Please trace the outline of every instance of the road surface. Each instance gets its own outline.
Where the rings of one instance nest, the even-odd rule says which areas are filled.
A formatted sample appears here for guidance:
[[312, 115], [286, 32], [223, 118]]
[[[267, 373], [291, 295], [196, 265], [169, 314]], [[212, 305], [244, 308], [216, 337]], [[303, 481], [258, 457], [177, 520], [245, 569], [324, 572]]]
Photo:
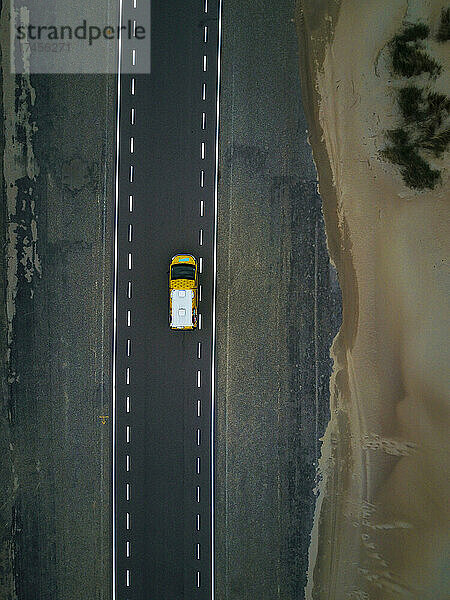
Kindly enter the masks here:
[[[115, 359], [113, 367], [115, 414], [115, 558], [116, 598], [131, 600], [154, 598], [165, 600], [211, 597], [211, 428], [215, 205], [218, 3], [199, 0], [168, 2], [154, 0], [151, 6], [151, 74], [121, 75], [120, 84], [119, 158], [116, 238], [117, 262], [115, 297]], [[192, 253], [200, 261], [201, 329], [191, 332], [172, 332], [168, 326], [167, 269], [172, 256], [180, 252]], [[133, 49], [132, 40], [123, 39], [121, 59], [126, 61]], [[123, 5], [123, 22], [132, 16], [132, 0]]]
[[222, 27], [220, 165], [217, 262], [217, 355], [215, 507], [216, 519], [216, 597], [226, 600], [299, 600], [304, 597], [311, 530], [316, 499], [317, 464], [321, 448], [320, 440], [329, 418], [329, 377], [331, 370], [329, 348], [340, 323], [340, 296], [336, 276], [329, 262], [316, 172], [307, 138], [307, 125], [302, 105], [298, 64], [299, 52], [294, 22], [295, 0], [228, 0], [223, 4]]

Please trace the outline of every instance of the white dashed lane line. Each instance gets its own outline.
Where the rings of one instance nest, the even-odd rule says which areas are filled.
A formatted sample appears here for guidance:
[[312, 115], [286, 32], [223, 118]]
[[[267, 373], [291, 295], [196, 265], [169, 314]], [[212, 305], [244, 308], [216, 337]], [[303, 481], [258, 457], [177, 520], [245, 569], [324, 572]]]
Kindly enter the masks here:
[[199, 285], [199, 301], [202, 301], [202, 285]]
[[[201, 499], [201, 488], [199, 484], [195, 488], [195, 496], [198, 507], [195, 522], [196, 531], [200, 533], [201, 513], [200, 503]], [[201, 71], [203, 75], [208, 72], [209, 61], [208, 52], [204, 51], [201, 58]], [[200, 140], [200, 161], [206, 161], [207, 147], [206, 140]], [[195, 430], [195, 442], [198, 449], [202, 446], [202, 431], [199, 425]], [[203, 133], [207, 130], [208, 117], [206, 111], [201, 112], [201, 129]], [[136, 152], [136, 141], [134, 136], [129, 137], [129, 153], [133, 156]], [[201, 81], [201, 99], [204, 103], [207, 99], [207, 81]], [[206, 184], [206, 171], [201, 168], [199, 180], [200, 189], [204, 189]], [[130, 164], [128, 180], [132, 185], [135, 181], [136, 174], [134, 165]], [[137, 83], [135, 77], [131, 77], [129, 92], [131, 96], [135, 96]], [[201, 32], [203, 44], [207, 44], [209, 36], [208, 26], [204, 25]], [[127, 283], [126, 296], [129, 301], [132, 297], [132, 290], [133, 284], [130, 273], [130, 279]], [[128, 270], [132, 272], [134, 259], [132, 251], [127, 253], [127, 262]], [[130, 109], [130, 125], [136, 125], [136, 110], [134, 106]], [[201, 543], [195, 542], [195, 557], [199, 562], [201, 558]], [[130, 336], [126, 343], [126, 356], [130, 358], [132, 350], [132, 341]], [[134, 208], [134, 195], [128, 194], [128, 209], [131, 214]], [[136, 67], [137, 61], [137, 49], [131, 49], [131, 64]], [[201, 583], [201, 569], [195, 571], [195, 584], [198, 589]], [[128, 242], [133, 243], [133, 225], [128, 223]], [[126, 424], [126, 443], [131, 444], [131, 426]], [[131, 373], [130, 366], [126, 366], [126, 384], [131, 386]], [[202, 198], [199, 206], [200, 218], [205, 216], [205, 202]], [[204, 229], [199, 227], [199, 247], [204, 245]], [[126, 530], [131, 530], [131, 512], [126, 512]], [[126, 458], [126, 470], [129, 474], [131, 467], [131, 453], [127, 453]], [[126, 482], [126, 500], [131, 501], [131, 484]], [[131, 570], [126, 568], [126, 586], [131, 587]], [[200, 389], [202, 385], [202, 375], [201, 370], [197, 370], [197, 388]], [[126, 413], [129, 414], [131, 410], [131, 399], [129, 394], [126, 398]], [[200, 475], [201, 456], [196, 456], [196, 474]], [[202, 359], [202, 342], [197, 342], [197, 358]], [[126, 543], [126, 557], [131, 558], [131, 543], [128, 539]], [[127, 327], [131, 327], [131, 310], [127, 308], [126, 313]], [[197, 400], [197, 417], [201, 418], [201, 400]], [[209, 9], [208, 0], [203, 0], [203, 10], [206, 15]], [[203, 274], [203, 258], [199, 257], [199, 273]], [[202, 330], [202, 314], [198, 314], [198, 329]], [[134, 37], [136, 34], [136, 20], [132, 19], [132, 30]], [[199, 284], [199, 301], [202, 301], [202, 286]], [[131, 0], [133, 8], [137, 7], [137, 0]]]
[[[127, 239], [130, 244], [133, 240], [133, 225], [129, 222], [127, 230]], [[127, 262], [128, 270], [132, 272], [133, 264], [133, 255], [131, 251], [127, 253]], [[135, 170], [134, 165], [130, 164], [129, 169], [129, 182], [132, 184], [135, 180]], [[132, 76], [130, 86], [130, 93], [132, 97], [136, 94], [136, 79]], [[130, 136], [129, 143], [130, 155], [135, 154], [135, 140], [134, 136]], [[130, 113], [130, 122], [133, 127], [136, 123], [136, 108], [132, 107]], [[131, 354], [132, 339], [128, 337], [126, 345], [126, 356], [129, 358]], [[126, 294], [128, 299], [132, 299], [132, 281], [128, 280]], [[130, 425], [126, 425], [126, 443], [129, 444], [131, 440], [131, 429]], [[131, 54], [131, 62], [134, 67], [136, 65], [137, 57], [136, 49], [132, 49]], [[131, 193], [128, 198], [128, 205], [129, 213], [133, 212], [133, 203], [134, 199]], [[126, 483], [126, 500], [130, 502], [131, 496], [131, 488], [130, 483]], [[126, 557], [130, 559], [131, 553], [131, 543], [128, 539], [126, 542]], [[126, 454], [126, 472], [130, 473], [131, 459], [130, 454]], [[131, 580], [130, 569], [126, 569], [126, 586], [131, 587]], [[131, 378], [129, 365], [126, 369], [126, 383], [129, 387]], [[131, 310], [127, 308], [127, 326], [131, 328]], [[129, 394], [126, 398], [126, 411], [129, 415], [131, 406]], [[126, 529], [130, 530], [130, 512], [126, 513]], [[136, 20], [133, 20], [132, 25], [133, 36], [136, 36]], [[137, 8], [137, 0], [133, 0], [133, 7]]]
[[[196, 500], [199, 507], [199, 511], [196, 517], [196, 531], [200, 532], [200, 486], [196, 485]], [[200, 141], [200, 160], [205, 162], [207, 150], [205, 139]], [[201, 191], [205, 189], [206, 179], [205, 169], [201, 168], [199, 175], [199, 183]], [[201, 68], [204, 75], [208, 69], [208, 57], [205, 51], [202, 57]], [[206, 133], [207, 125], [207, 115], [206, 111], [202, 111], [201, 122], [201, 131]], [[205, 80], [201, 84], [201, 97], [202, 101], [206, 101], [207, 97], [207, 84]], [[201, 428], [197, 427], [195, 436], [197, 448], [201, 447]], [[200, 247], [202, 247], [204, 242], [204, 232], [203, 228], [199, 228], [198, 238]], [[203, 42], [207, 44], [208, 38], [208, 26], [203, 25]], [[197, 358], [201, 360], [202, 354], [202, 342], [197, 342]], [[197, 389], [201, 388], [202, 382], [201, 370], [197, 370]], [[200, 201], [200, 217], [204, 217], [205, 211], [205, 203], [202, 198]], [[200, 589], [201, 570], [196, 571], [196, 586]], [[195, 550], [195, 557], [200, 561], [200, 543], [196, 543]], [[201, 459], [198, 455], [196, 459], [196, 473], [200, 476], [200, 463]], [[203, 257], [199, 257], [199, 274], [203, 274]], [[202, 331], [202, 313], [198, 314], [198, 329]], [[201, 401], [197, 400], [197, 417], [201, 417]], [[208, 1], [204, 0], [204, 12], [208, 14]], [[202, 286], [199, 284], [199, 303], [202, 299]]]
[[[133, 240], [133, 225], [129, 222], [127, 230], [127, 239], [130, 244]], [[129, 182], [134, 184], [135, 176], [135, 172], [134, 165], [130, 165], [129, 170]], [[128, 270], [131, 271], [133, 266], [133, 256], [131, 250], [127, 256], [127, 262]], [[130, 94], [134, 97], [136, 90], [136, 79], [131, 77]], [[130, 117], [131, 126], [136, 124], [136, 112], [135, 107], [132, 107]], [[129, 145], [130, 143], [130, 154], [134, 154], [135, 150], [135, 140], [134, 136], [130, 136]], [[130, 425], [126, 425], [126, 443], [129, 444], [131, 440], [131, 429]], [[127, 285], [127, 290], [126, 295], [129, 300], [132, 296], [132, 281], [130, 280]], [[131, 356], [131, 339], [128, 337], [126, 347], [126, 354], [128, 358]], [[126, 500], [130, 502], [131, 496], [131, 487], [129, 483], [126, 483]], [[130, 559], [131, 553], [131, 545], [130, 541], [126, 541], [126, 557]], [[130, 454], [126, 454], [126, 471], [130, 472], [131, 459]], [[129, 194], [129, 204], [128, 202], [129, 213], [133, 213], [133, 195]], [[130, 587], [131, 583], [130, 578], [130, 569], [126, 570], [126, 586]], [[130, 386], [130, 367], [128, 366], [126, 370], [126, 384]], [[126, 396], [126, 412], [130, 414], [130, 396]], [[131, 327], [131, 312], [129, 308], [127, 311], [127, 326]], [[136, 50], [132, 49], [132, 65], [136, 66]], [[127, 530], [130, 530], [130, 513], [127, 512]], [[136, 21], [133, 19], [133, 35], [135, 35], [136, 29]], [[136, 9], [136, 0], [133, 0], [133, 4]]]

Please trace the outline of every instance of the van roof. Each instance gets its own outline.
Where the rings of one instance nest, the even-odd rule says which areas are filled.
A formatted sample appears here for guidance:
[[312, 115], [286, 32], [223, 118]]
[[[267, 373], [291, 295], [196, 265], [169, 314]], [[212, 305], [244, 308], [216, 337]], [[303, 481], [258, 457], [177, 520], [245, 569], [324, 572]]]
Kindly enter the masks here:
[[191, 289], [174, 289], [172, 292], [172, 316], [171, 327], [178, 328], [189, 327], [193, 327], [193, 305], [194, 291]]

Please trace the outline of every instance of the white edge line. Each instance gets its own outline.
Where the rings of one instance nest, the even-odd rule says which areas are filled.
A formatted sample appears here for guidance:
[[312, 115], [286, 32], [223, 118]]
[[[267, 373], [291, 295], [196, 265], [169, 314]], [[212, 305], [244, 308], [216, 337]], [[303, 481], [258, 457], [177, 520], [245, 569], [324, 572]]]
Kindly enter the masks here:
[[[214, 202], [215, 209], [213, 262], [214, 268], [212, 320], [212, 360], [211, 395], [211, 504], [212, 508], [211, 515], [211, 586], [212, 600], [215, 596], [214, 584], [214, 571], [215, 561], [214, 542], [215, 538], [214, 529], [215, 490], [214, 485], [214, 461], [215, 457], [214, 448], [215, 394], [215, 367], [216, 309], [217, 261], [217, 217], [218, 195], [218, 161], [220, 108], [221, 42], [222, 0], [219, 0], [218, 14], [218, 43], [216, 103], [215, 162]], [[113, 418], [113, 451], [112, 464], [113, 468], [112, 479], [112, 538], [113, 544], [112, 561], [113, 565], [112, 574], [112, 599], [116, 599], [116, 588], [115, 584], [116, 576], [115, 545], [116, 545], [115, 516], [115, 466], [116, 409], [116, 363], [117, 329], [118, 239], [118, 215], [119, 193], [118, 187], [119, 177], [120, 116], [121, 51], [121, 37], [119, 34], [118, 63], [116, 146], [116, 174], [115, 197], [114, 248], [114, 281], [113, 294], [114, 298], [113, 329], [114, 333], [113, 340], [112, 392]], [[119, 26], [122, 26], [122, 0], [119, 0]]]
[[[117, 86], [116, 138], [115, 190], [114, 242], [114, 270], [113, 293], [113, 345], [112, 368], [112, 599], [116, 600], [116, 506], [115, 497], [116, 459], [115, 455], [116, 449], [116, 362], [117, 340], [117, 300], [118, 278], [118, 229], [119, 195], [120, 121], [121, 91], [121, 72], [122, 44], [121, 33], [119, 33], [118, 40]], [[123, 5], [123, 0], [119, 0], [119, 32], [121, 32]]]
[[214, 445], [215, 401], [215, 354], [216, 332], [216, 298], [217, 276], [217, 252], [218, 188], [219, 148], [220, 95], [221, 59], [222, 29], [222, 0], [219, 0], [218, 13], [217, 80], [216, 97], [216, 120], [215, 143], [215, 168], [214, 191], [214, 209], [215, 217], [214, 221], [213, 266], [214, 275], [213, 282], [212, 315], [212, 339], [211, 372], [211, 508], [211, 594], [212, 600], [215, 598], [215, 534], [214, 530], [215, 524], [215, 502], [214, 469], [215, 458]]

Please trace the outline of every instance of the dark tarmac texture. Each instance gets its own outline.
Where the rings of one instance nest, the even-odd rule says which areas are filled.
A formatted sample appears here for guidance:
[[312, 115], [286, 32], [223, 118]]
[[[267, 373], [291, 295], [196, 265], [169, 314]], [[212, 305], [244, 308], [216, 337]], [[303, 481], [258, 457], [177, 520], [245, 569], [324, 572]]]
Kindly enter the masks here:
[[330, 345], [340, 323], [340, 295], [335, 274], [329, 263], [315, 169], [307, 139], [306, 122], [301, 104], [297, 42], [293, 20], [295, 2], [262, 0], [258, 2], [224, 2], [221, 107], [217, 314], [216, 562], [216, 596], [222, 600], [303, 599], [308, 563], [308, 552], [315, 505], [316, 467], [320, 451], [320, 441], [329, 417]]
[[[2, 396], [0, 434], [2, 448], [0, 502], [1, 511], [0, 598], [15, 600], [102, 600], [110, 597], [111, 541], [110, 491], [111, 441], [110, 405], [112, 221], [115, 95], [114, 76], [44, 75], [9, 75], [5, 41], [2, 37], [3, 68], [2, 81], [2, 206], [1, 235], [5, 241], [1, 264], [1, 362]], [[4, 9], [1, 20], [8, 19]]]

